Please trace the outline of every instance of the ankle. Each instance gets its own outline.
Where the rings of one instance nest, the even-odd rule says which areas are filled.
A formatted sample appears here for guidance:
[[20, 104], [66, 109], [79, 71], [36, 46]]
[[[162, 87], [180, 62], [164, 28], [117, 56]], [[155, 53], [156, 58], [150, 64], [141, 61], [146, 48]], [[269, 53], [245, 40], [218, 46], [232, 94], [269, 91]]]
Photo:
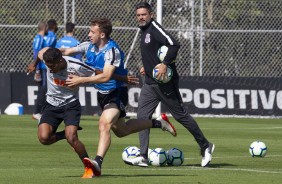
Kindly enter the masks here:
[[97, 155], [94, 160], [98, 163], [99, 167], [101, 168], [103, 160], [103, 157]]

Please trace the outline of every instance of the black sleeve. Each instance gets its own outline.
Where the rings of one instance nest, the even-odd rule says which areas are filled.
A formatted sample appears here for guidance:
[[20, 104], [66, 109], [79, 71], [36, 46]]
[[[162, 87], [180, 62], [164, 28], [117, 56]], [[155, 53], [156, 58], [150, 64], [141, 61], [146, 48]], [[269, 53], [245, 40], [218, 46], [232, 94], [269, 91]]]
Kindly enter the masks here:
[[176, 59], [178, 51], [180, 47], [180, 45], [178, 41], [166, 31], [158, 24], [155, 21], [154, 28], [155, 26], [154, 36], [158, 42], [159, 41], [162, 45], [166, 45], [168, 47], [168, 51], [166, 56], [165, 57], [163, 61], [163, 63], [167, 65], [171, 63]]

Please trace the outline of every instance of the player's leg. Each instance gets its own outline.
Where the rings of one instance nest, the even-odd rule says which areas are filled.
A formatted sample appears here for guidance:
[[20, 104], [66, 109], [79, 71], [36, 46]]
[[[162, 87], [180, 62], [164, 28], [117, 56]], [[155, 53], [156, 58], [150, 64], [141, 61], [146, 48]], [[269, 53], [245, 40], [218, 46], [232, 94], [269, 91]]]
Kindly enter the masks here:
[[176, 136], [176, 131], [174, 127], [169, 121], [166, 115], [164, 114], [161, 115], [161, 116], [156, 119], [148, 120], [131, 119], [125, 122], [124, 118], [119, 118], [117, 122], [112, 125], [112, 130], [118, 138], [119, 137], [123, 137], [129, 135], [133, 133], [139, 132], [146, 129], [151, 128], [159, 128], [163, 130], [163, 131], [167, 131], [173, 135], [174, 136]]
[[57, 107], [55, 107], [46, 102], [43, 106], [42, 116], [40, 119], [38, 126], [38, 138], [40, 142], [41, 143], [45, 145], [49, 145], [54, 143], [64, 138], [62, 135], [56, 134], [56, 131], [60, 123], [62, 122], [63, 118], [63, 113], [62, 115], [63, 110]]
[[[211, 158], [211, 154], [214, 148], [214, 145], [208, 142], [198, 125], [194, 118], [191, 116], [183, 106], [183, 104], [178, 85], [178, 80], [170, 82], [164, 85], [159, 85], [159, 87], [155, 90], [159, 92], [158, 93], [158, 94], [161, 99], [162, 103], [166, 106], [174, 118], [180, 123], [193, 135], [201, 150], [201, 153], [203, 157], [202, 164], [200, 165], [205, 166], [210, 162]], [[209, 156], [208, 154], [205, 160], [204, 156], [205, 158], [205, 151], [211, 147], [210, 149]]]
[[55, 128], [51, 125], [47, 123], [40, 123], [38, 126], [38, 138], [41, 144], [46, 145], [50, 145], [58, 141], [58, 140], [55, 135], [54, 132], [53, 134]]
[[117, 121], [120, 115], [120, 111], [115, 103], [108, 103], [110, 104], [105, 105], [102, 113], [99, 120], [99, 140], [98, 145], [97, 154], [94, 160], [88, 158], [84, 158], [83, 161], [86, 166], [91, 168], [93, 172], [93, 177], [96, 176], [100, 176], [101, 174], [102, 163], [105, 156], [111, 144], [111, 136], [110, 132], [112, 124], [116, 121]]
[[39, 120], [41, 118], [42, 112], [41, 113], [43, 105], [46, 100], [47, 84], [47, 78], [46, 73], [47, 73], [46, 69], [42, 69], [41, 71], [40, 69], [41, 73], [42, 81], [39, 83], [38, 88], [38, 94], [37, 99], [35, 112], [32, 116], [33, 119]]
[[75, 101], [70, 103], [64, 106], [63, 117], [65, 125], [65, 130], [63, 131], [67, 140], [67, 141], [73, 149], [77, 154], [83, 163], [85, 168], [84, 169], [84, 173], [82, 177], [83, 178], [92, 178], [93, 176], [93, 172], [91, 168], [85, 165], [83, 160], [84, 158], [88, 158], [88, 154], [83, 143], [79, 140], [77, 132], [79, 126], [81, 114], [81, 106], [78, 100]]
[[81, 160], [83, 160], [83, 158], [88, 157], [88, 155], [85, 148], [84, 144], [79, 140], [77, 132], [78, 128], [78, 126], [74, 125], [68, 125], [65, 127], [65, 131], [66, 139], [67, 141], [78, 155]]
[[[94, 176], [93, 169], [89, 165], [84, 163], [84, 159], [89, 159], [88, 153], [87, 152], [83, 143], [79, 140], [77, 132], [78, 128], [78, 125], [67, 125], [70, 123], [67, 123], [66, 122], [65, 132], [66, 138], [68, 142], [79, 157], [82, 161], [84, 165], [84, 172], [82, 176], [82, 178], [91, 178]], [[66, 115], [69, 117], [66, 117], [71, 119], [68, 119], [68, 122], [69, 122], [72, 120], [73, 120], [72, 123], [77, 124], [75, 123], [79, 122], [80, 117], [78, 120], [73, 119], [73, 117], [74, 116]], [[73, 110], [71, 111], [68, 112], [70, 113], [75, 113]]]
[[77, 132], [79, 126], [81, 114], [81, 108], [80, 104], [78, 100], [72, 102], [64, 107], [64, 114], [65, 130], [65, 134], [67, 141], [72, 147], [78, 155], [79, 156], [82, 161], [84, 157], [88, 157], [84, 144], [79, 140]]
[[107, 151], [110, 146], [111, 142], [111, 136], [110, 132], [112, 124], [118, 120], [120, 113], [120, 111], [115, 103], [110, 103], [104, 107], [104, 109], [100, 117], [99, 122], [99, 131], [100, 135], [99, 136], [99, 140], [97, 154], [103, 158], [105, 157]]
[[[152, 115], [154, 112], [159, 103], [159, 100], [155, 94], [155, 93], [151, 87], [151, 85], [145, 84], [142, 87], [140, 96], [138, 102], [137, 119], [142, 120], [148, 120], [152, 119]], [[140, 153], [140, 157], [137, 157], [134, 161], [133, 159], [131, 165], [135, 165], [144, 167], [148, 166], [148, 157], [149, 139], [150, 129], [146, 129], [139, 132]], [[129, 164], [131, 163], [126, 163]]]

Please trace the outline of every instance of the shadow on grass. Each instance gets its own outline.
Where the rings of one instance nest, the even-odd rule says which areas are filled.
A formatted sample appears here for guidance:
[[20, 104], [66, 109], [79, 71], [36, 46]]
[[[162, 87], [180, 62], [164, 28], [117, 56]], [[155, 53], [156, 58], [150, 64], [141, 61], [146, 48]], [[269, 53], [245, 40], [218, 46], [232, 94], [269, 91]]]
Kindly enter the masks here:
[[[214, 168], [229, 167], [236, 167], [237, 165], [226, 163], [214, 163], [209, 164], [207, 167], [203, 167], [206, 168]], [[199, 167], [203, 168], [200, 164], [184, 164], [180, 166], [176, 166], [179, 167]]]
[[[199, 175], [191, 174], [171, 174], [165, 173], [167, 174], [129, 174], [131, 175], [127, 174], [103, 174], [103, 175], [99, 177], [95, 177], [92, 179], [107, 178], [116, 178], [133, 177], [170, 177], [168, 178], [172, 177], [187, 176], [197, 176]], [[82, 176], [63, 176], [66, 178], [79, 178]]]

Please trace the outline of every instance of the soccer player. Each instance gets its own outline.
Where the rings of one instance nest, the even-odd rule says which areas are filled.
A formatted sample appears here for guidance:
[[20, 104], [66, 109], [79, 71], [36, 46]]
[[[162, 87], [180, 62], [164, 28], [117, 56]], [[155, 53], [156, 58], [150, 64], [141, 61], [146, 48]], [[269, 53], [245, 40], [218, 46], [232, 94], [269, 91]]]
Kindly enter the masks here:
[[[215, 146], [206, 139], [201, 130], [194, 119], [189, 115], [187, 111], [183, 106], [182, 98], [179, 92], [179, 78], [174, 61], [173, 60], [176, 58], [180, 45], [164, 28], [153, 19], [153, 14], [152, 7], [146, 2], [140, 2], [135, 6], [136, 15], [141, 31], [141, 53], [143, 66], [140, 71], [145, 77], [145, 81], [142, 87], [138, 103], [137, 118], [140, 120], [146, 120], [151, 119], [153, 113], [160, 102], [168, 107], [168, 109], [174, 118], [186, 128], [194, 137], [200, 148], [202, 157], [201, 166], [204, 167], [208, 165], [212, 158], [212, 153], [215, 147]], [[140, 150], [140, 157], [137, 157], [126, 163], [131, 165], [144, 166], [148, 166], [148, 157], [149, 137], [150, 129], [139, 132]], [[158, 77], [164, 77], [167, 67], [170, 66], [173, 71], [173, 78], [167, 83], [159, 83], [154, 80], [152, 73], [153, 69], [158, 63], [159, 65]], [[168, 47], [167, 54], [162, 63], [157, 56], [158, 49], [164, 45]]]
[[[47, 23], [43, 21], [38, 24], [38, 32], [34, 39], [33, 40], [33, 60], [35, 61], [37, 57], [38, 53], [45, 45], [44, 41], [44, 37], [47, 33], [48, 31], [48, 27]], [[38, 98], [36, 105], [35, 111], [32, 116], [33, 119], [39, 120], [41, 116], [42, 100], [41, 102]], [[35, 82], [39, 83], [39, 89], [42, 84], [42, 80], [41, 75], [42, 77], [41, 70], [38, 68], [36, 71], [35, 75], [34, 73], [34, 78]]]
[[125, 107], [128, 101], [128, 94], [127, 87], [124, 82], [111, 79], [114, 74], [125, 76], [127, 75], [127, 71], [124, 67], [124, 55], [123, 53], [115, 41], [110, 38], [110, 35], [112, 31], [112, 23], [106, 18], [97, 18], [91, 21], [90, 30], [88, 35], [91, 42], [85, 42], [74, 48], [62, 49], [63, 54], [71, 54], [75, 52], [86, 52], [87, 62], [85, 63], [98, 70], [104, 71], [99, 75], [88, 77], [81, 77], [73, 76], [65, 82], [70, 87], [85, 83], [93, 83], [94, 87], [98, 90], [98, 100], [99, 104], [102, 109], [102, 113], [99, 120], [99, 133], [100, 133], [97, 152], [96, 156], [94, 160], [87, 158], [84, 159], [84, 164], [92, 169], [93, 173], [89, 173], [88, 176], [90, 178], [101, 175], [102, 162], [111, 144], [111, 130], [119, 137], [123, 137], [136, 132], [149, 128], [160, 128], [169, 132], [174, 136], [176, 136], [176, 131], [169, 121], [165, 114], [157, 119], [149, 120], [137, 120], [131, 119], [125, 122], [124, 117], [126, 116]]
[[[47, 69], [45, 65], [41, 60], [36, 66], [36, 75], [35, 73], [36, 79], [34, 80], [36, 80], [40, 83], [38, 92], [36, 108], [36, 113], [32, 115], [33, 119], [39, 120], [41, 116], [41, 111], [43, 103], [46, 101], [47, 83], [47, 79], [46, 75]], [[53, 19], [51, 19], [47, 21], [48, 28], [48, 32], [44, 36], [43, 48], [46, 47], [51, 47], [55, 48], [57, 40], [56, 35], [57, 29], [58, 31], [57, 22]], [[30, 64], [35, 64], [35, 62], [34, 62]]]
[[46, 36], [44, 36], [45, 43], [46, 43], [45, 47], [50, 47], [55, 48], [57, 43], [57, 40], [56, 33], [58, 30], [58, 26], [56, 20], [52, 19], [51, 19], [47, 21], [48, 27], [48, 32]]
[[[75, 29], [75, 24], [71, 22], [67, 22], [65, 27], [66, 33], [61, 39], [59, 39], [56, 45], [56, 48], [69, 48], [74, 47], [80, 44], [80, 43], [75, 37], [74, 39]], [[78, 54], [71, 56], [77, 59], [82, 60], [82, 55], [83, 54], [79, 53]]]
[[[81, 113], [81, 107], [78, 98], [78, 87], [74, 87], [70, 88], [66, 86], [66, 81], [72, 73], [79, 76], [90, 76], [95, 74], [95, 70], [87, 65], [76, 59], [66, 56], [62, 56], [62, 53], [58, 49], [46, 47], [41, 50], [38, 55], [39, 60], [44, 60], [47, 67], [47, 80], [48, 90], [46, 95], [47, 97], [42, 109], [42, 115], [39, 121], [38, 130], [38, 138], [41, 144], [46, 145], [50, 145], [65, 138], [70, 145], [78, 155], [81, 160], [88, 157], [87, 152], [83, 143], [79, 140], [77, 132], [79, 126]], [[61, 132], [56, 132], [57, 128], [58, 128], [63, 120], [65, 125], [65, 130]], [[85, 172], [89, 172], [90, 168], [85, 167]]]

